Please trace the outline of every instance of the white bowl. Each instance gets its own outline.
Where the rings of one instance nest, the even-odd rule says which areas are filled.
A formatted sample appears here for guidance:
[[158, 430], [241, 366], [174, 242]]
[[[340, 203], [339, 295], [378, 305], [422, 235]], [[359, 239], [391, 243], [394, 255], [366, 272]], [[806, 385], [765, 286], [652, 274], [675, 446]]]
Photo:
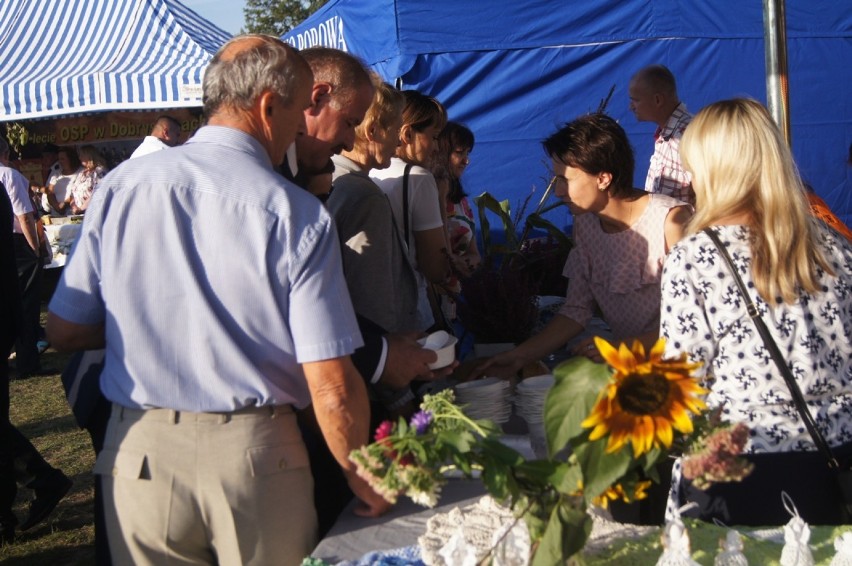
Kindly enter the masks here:
[[437, 355], [437, 360], [428, 365], [429, 369], [439, 369], [450, 365], [455, 359], [455, 346], [457, 343], [457, 338], [442, 330], [439, 330], [417, 341], [425, 349], [429, 349], [435, 351]]

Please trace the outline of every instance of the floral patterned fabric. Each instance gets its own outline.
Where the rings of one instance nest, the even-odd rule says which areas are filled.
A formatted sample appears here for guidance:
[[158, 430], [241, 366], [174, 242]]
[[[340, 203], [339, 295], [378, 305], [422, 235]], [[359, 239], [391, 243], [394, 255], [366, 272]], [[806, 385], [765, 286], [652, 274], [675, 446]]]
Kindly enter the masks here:
[[[707, 403], [712, 407], [723, 406], [724, 417], [731, 422], [744, 422], [751, 428], [752, 434], [746, 453], [816, 450], [796, 410], [787, 387], [749, 316], [732, 275], [716, 247], [706, 234], [698, 233], [682, 241], [673, 248], [665, 264], [662, 282], [661, 334], [667, 339], [667, 355], [686, 351], [692, 360], [704, 362], [706, 384], [711, 390]], [[820, 271], [819, 275], [824, 291], [817, 295], [802, 293], [794, 304], [785, 304], [777, 297], [771, 307], [753, 291], [752, 298], [797, 381], [821, 432], [832, 447], [852, 441], [852, 244], [820, 223], [820, 249], [836, 273], [834, 277]], [[749, 228], [742, 226], [714, 226], [748, 289], [755, 290], [750, 270]]]
[[475, 223], [473, 213], [469, 203], [467, 197], [463, 197], [459, 203], [454, 203], [448, 199], [446, 203], [447, 221], [447, 228], [450, 240], [450, 244], [454, 253], [460, 254], [466, 251], [475, 234]]
[[71, 182], [68, 189], [73, 199], [75, 206], [82, 208], [87, 204], [101, 179], [106, 175], [107, 171], [103, 166], [97, 166], [94, 170], [82, 169]]
[[666, 256], [665, 221], [670, 209], [685, 204], [665, 195], [650, 194], [650, 200], [642, 214], [630, 229], [615, 233], [607, 233], [602, 230], [599, 218], [593, 214], [585, 214], [575, 217], [573, 230], [574, 246], [569, 255], [563, 274], [569, 279], [565, 302], [558, 312], [585, 327], [594, 315], [596, 305], [600, 308], [604, 319], [610, 326], [616, 339], [623, 340], [656, 330], [659, 326], [660, 294], [661, 273]]

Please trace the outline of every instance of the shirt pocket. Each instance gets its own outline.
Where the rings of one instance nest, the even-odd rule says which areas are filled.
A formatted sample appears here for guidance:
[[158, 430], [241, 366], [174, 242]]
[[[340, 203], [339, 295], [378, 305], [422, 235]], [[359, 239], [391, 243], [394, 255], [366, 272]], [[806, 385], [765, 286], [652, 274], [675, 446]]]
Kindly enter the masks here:
[[295, 442], [286, 444], [256, 447], [247, 449], [247, 456], [252, 477], [259, 477], [306, 467], [310, 464], [306, 448], [302, 442]]

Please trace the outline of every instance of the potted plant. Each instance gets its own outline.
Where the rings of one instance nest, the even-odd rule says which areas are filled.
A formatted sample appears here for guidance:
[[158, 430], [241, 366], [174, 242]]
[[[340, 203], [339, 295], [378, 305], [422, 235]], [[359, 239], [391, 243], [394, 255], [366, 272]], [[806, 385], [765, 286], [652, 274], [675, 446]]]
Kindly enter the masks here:
[[[563, 286], [560, 295], [564, 293], [564, 280], [561, 275], [563, 265], [572, 246], [572, 240], [553, 224], [544, 218], [543, 214], [563, 204], [543, 205], [552, 187], [552, 181], [536, 211], [523, 217], [532, 193], [526, 198], [513, 217], [508, 200], [498, 201], [488, 191], [475, 198], [482, 238], [482, 263], [470, 276], [462, 279], [461, 292], [457, 300], [458, 316], [465, 329], [473, 335], [476, 344], [517, 344], [530, 336], [538, 319], [538, 297], [544, 292], [551, 295], [553, 287]], [[498, 242], [492, 241], [489, 214], [496, 215], [502, 224], [506, 241]], [[543, 231], [545, 235], [533, 237], [534, 230]], [[488, 355], [478, 348], [477, 355]]]

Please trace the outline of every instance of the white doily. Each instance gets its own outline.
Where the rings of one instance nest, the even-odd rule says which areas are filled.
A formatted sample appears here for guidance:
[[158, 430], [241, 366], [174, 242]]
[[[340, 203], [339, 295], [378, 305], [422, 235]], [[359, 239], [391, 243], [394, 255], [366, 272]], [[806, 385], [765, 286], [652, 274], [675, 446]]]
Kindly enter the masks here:
[[[494, 535], [503, 536], [500, 555], [502, 566], [522, 566], [527, 563], [529, 555], [529, 535], [526, 531], [526, 525], [522, 519], [515, 519], [510, 510], [501, 506], [489, 496], [485, 496], [472, 505], [461, 508], [455, 508], [447, 513], [436, 514], [427, 521], [427, 532], [418, 539], [423, 561], [429, 566], [458, 566], [458, 562], [447, 562], [447, 558], [475, 555], [478, 563], [493, 549], [496, 539]], [[506, 530], [514, 523], [514, 528], [506, 534]], [[526, 550], [523, 549], [524, 536], [526, 541]]]

